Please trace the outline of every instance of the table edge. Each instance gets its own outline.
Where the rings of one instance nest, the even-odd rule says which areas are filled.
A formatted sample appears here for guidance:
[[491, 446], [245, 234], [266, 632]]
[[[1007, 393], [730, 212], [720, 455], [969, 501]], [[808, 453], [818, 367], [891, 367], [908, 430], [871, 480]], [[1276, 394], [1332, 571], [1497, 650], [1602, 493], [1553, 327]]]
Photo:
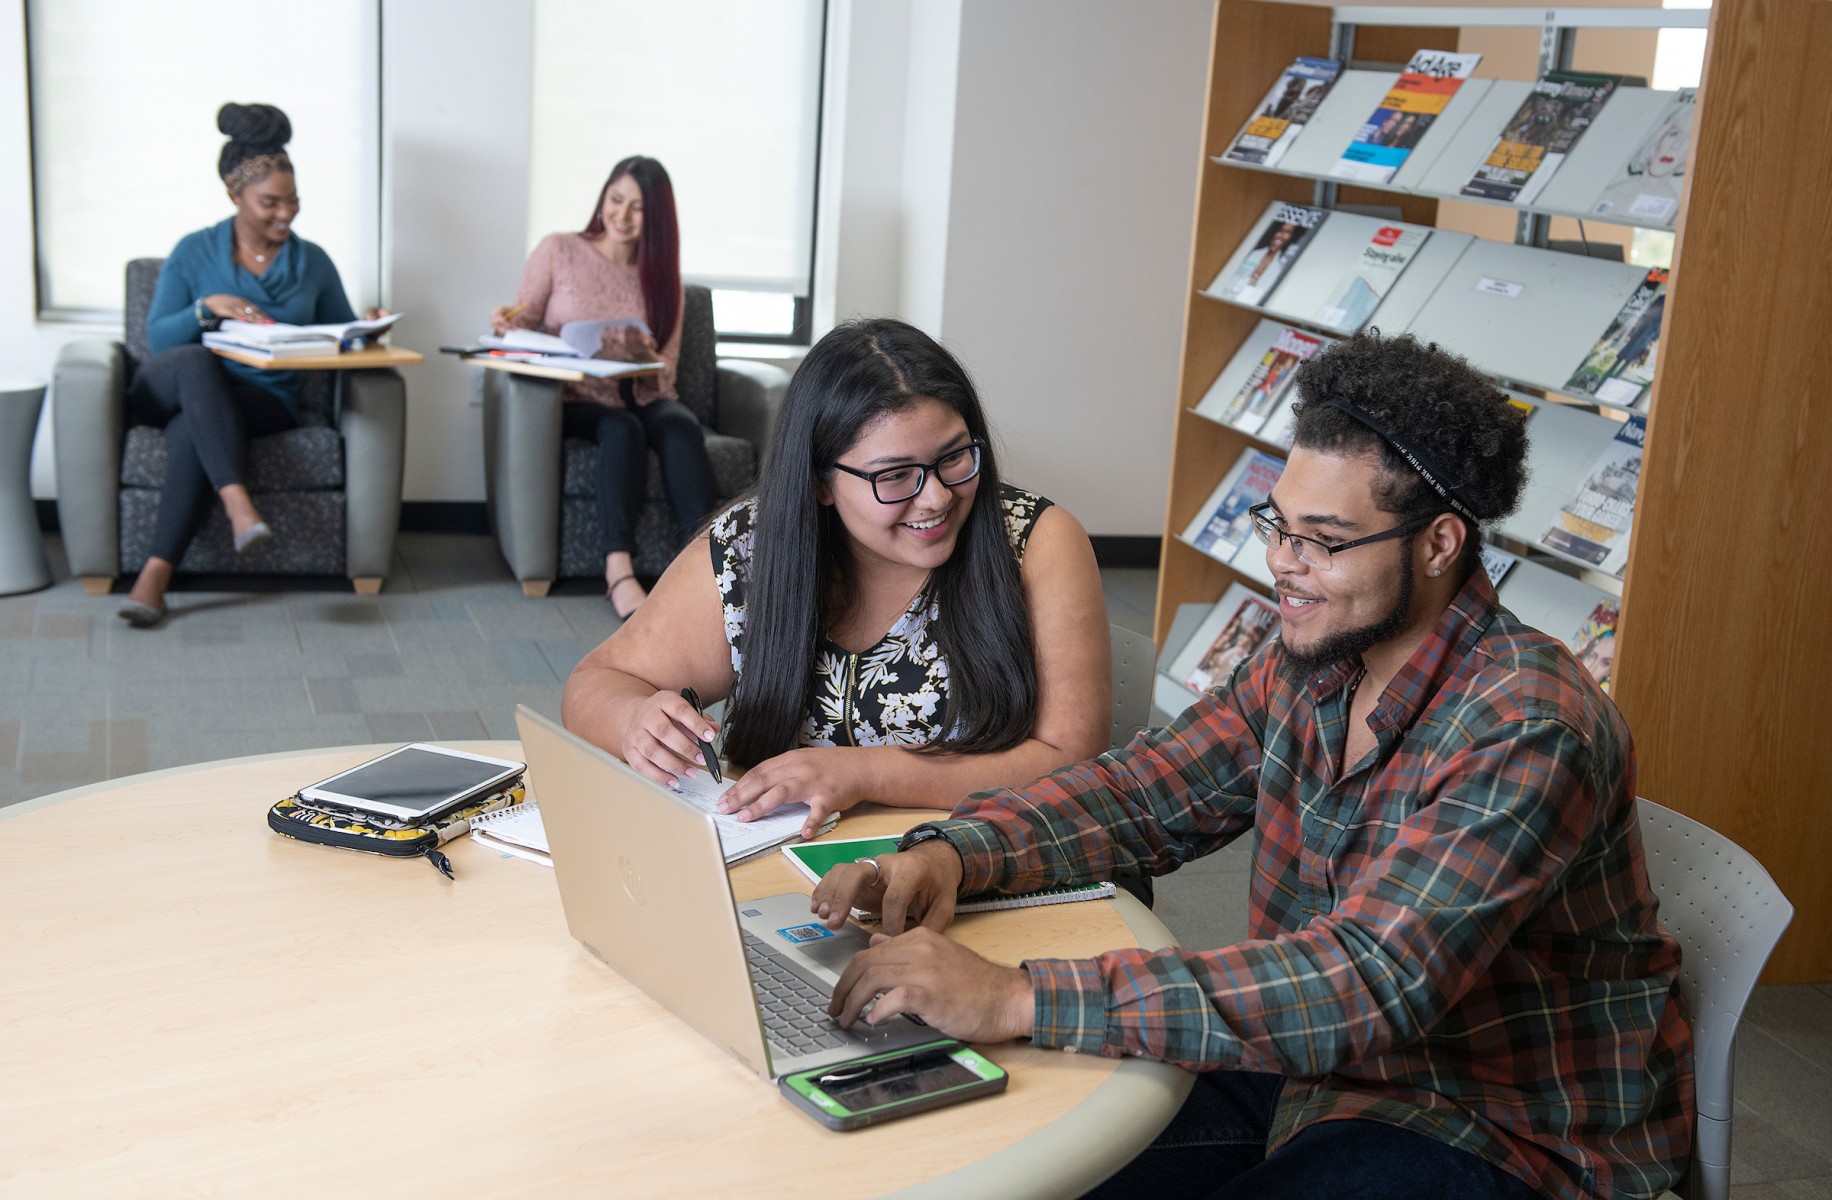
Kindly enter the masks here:
[[[1180, 1109], [1195, 1079], [1190, 1072], [1162, 1061], [1131, 1058], [1120, 1061], [1111, 1075], [1070, 1111], [1038, 1131], [996, 1153], [941, 1175], [889, 1194], [899, 1200], [957, 1200], [961, 1194], [1047, 1200], [1076, 1197], [1119, 1170], [1157, 1137]], [[1139, 945], [1156, 948], [1174, 944], [1174, 938], [1152, 911], [1122, 890], [1110, 899]], [[1067, 1170], [1076, 1172], [1072, 1180], [1064, 1177]]]

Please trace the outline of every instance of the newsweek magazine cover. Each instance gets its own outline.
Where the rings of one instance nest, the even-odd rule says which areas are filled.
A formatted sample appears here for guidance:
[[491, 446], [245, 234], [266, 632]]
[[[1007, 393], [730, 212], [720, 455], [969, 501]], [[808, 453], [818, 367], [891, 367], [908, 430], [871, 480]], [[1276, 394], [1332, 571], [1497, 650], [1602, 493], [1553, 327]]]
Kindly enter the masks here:
[[1620, 602], [1612, 598], [1607, 598], [1598, 603], [1567, 643], [1574, 655], [1604, 690], [1608, 691], [1613, 669], [1616, 627], [1619, 619]]
[[1246, 382], [1219, 418], [1222, 422], [1249, 434], [1256, 433], [1265, 425], [1268, 416], [1291, 383], [1297, 367], [1323, 346], [1322, 338], [1285, 327], [1256, 366]]
[[1429, 230], [1394, 224], [1382, 224], [1362, 249], [1350, 273], [1338, 294], [1314, 315], [1318, 322], [1340, 332], [1351, 333], [1360, 329], [1368, 320], [1429, 236]]
[[1619, 576], [1625, 564], [1642, 460], [1646, 426], [1646, 417], [1638, 414], [1629, 417], [1594, 462], [1575, 496], [1562, 508], [1551, 527], [1540, 537], [1540, 543], [1604, 571]]
[[1219, 275], [1209, 290], [1224, 299], [1255, 306], [1261, 305], [1296, 261], [1328, 213], [1325, 209], [1274, 201], [1268, 209], [1270, 218], [1249, 252], [1242, 259], [1225, 283]]
[[1684, 183], [1691, 127], [1696, 100], [1696, 89], [1688, 88], [1676, 92], [1662, 115], [1590, 209], [1594, 215], [1647, 220], [1669, 227], [1674, 224]]
[[1238, 583], [1231, 586], [1209, 612], [1171, 666], [1171, 674], [1187, 687], [1197, 691], [1206, 691], [1227, 681], [1236, 666], [1276, 635], [1280, 623], [1276, 604]]
[[1248, 509], [1266, 500], [1282, 472], [1284, 461], [1263, 451], [1248, 449], [1218, 485], [1183, 534], [1184, 539], [1197, 549], [1225, 563], [1253, 536]]
[[1659, 335], [1669, 274], [1668, 269], [1652, 268], [1623, 305], [1585, 359], [1563, 388], [1568, 394], [1591, 397], [1620, 407], [1633, 407], [1641, 402], [1654, 378]]
[[1544, 188], [1600, 110], [1619, 81], [1619, 76], [1554, 70], [1535, 83], [1485, 158], [1461, 189], [1463, 195], [1504, 202], [1530, 204]]
[[1255, 113], [1222, 156], [1226, 160], [1270, 167], [1276, 164], [1295, 141], [1339, 75], [1343, 64], [1333, 59], [1300, 56], [1285, 70], [1267, 93]]
[[1457, 54], [1421, 49], [1414, 56], [1331, 170], [1331, 177], [1381, 184], [1389, 182], [1480, 61], [1481, 54]]

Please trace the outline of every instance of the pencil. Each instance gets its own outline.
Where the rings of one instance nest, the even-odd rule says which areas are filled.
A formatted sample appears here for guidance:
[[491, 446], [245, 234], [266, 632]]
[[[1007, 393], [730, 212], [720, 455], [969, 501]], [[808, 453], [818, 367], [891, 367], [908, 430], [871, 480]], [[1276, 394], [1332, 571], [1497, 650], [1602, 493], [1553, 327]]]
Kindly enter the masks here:
[[522, 302], [506, 309], [504, 313], [505, 318], [513, 317], [525, 310], [530, 306], [530, 302]]

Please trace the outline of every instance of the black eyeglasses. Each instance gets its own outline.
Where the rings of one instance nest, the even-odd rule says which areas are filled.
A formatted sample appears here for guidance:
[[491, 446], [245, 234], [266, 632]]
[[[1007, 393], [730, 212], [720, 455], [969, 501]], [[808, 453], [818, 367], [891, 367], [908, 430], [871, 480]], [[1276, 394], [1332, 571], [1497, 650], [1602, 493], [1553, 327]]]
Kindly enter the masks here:
[[918, 495], [926, 485], [928, 474], [932, 471], [943, 485], [952, 488], [968, 482], [977, 476], [980, 470], [982, 442], [976, 440], [946, 454], [929, 464], [905, 464], [870, 472], [861, 471], [835, 462], [833, 468], [870, 482], [875, 497], [881, 504], [894, 504], [906, 501]]
[[1290, 543], [1294, 554], [1299, 560], [1315, 570], [1326, 571], [1331, 569], [1333, 555], [1361, 546], [1408, 535], [1417, 532], [1434, 520], [1437, 514], [1428, 515], [1376, 534], [1333, 545], [1327, 544], [1313, 538], [1288, 532], [1269, 514], [1274, 504], [1269, 500], [1247, 510], [1254, 533], [1266, 545]]

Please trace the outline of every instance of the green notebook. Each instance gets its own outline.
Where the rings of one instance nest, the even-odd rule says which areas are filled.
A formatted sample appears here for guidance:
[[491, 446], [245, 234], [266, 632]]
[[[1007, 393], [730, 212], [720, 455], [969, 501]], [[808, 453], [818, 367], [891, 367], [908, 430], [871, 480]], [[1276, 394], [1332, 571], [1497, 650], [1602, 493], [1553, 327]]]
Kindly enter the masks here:
[[[837, 864], [894, 852], [901, 838], [892, 836], [845, 839], [784, 845], [782, 852], [793, 866], [811, 882], [818, 883], [828, 870]], [[1020, 895], [986, 895], [962, 899], [956, 906], [957, 914], [1030, 907], [1112, 897], [1116, 890], [1111, 882], [1058, 887]], [[854, 909], [852, 915], [861, 920], [877, 920], [877, 913]]]

